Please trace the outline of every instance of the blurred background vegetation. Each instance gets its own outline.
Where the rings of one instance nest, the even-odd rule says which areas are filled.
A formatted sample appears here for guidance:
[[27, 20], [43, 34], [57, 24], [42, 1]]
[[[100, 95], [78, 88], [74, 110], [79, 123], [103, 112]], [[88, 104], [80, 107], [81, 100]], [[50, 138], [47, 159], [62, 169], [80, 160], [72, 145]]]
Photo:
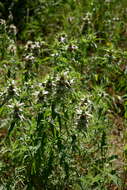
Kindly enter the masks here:
[[78, 36], [91, 32], [95, 33], [99, 38], [110, 39], [110, 41], [116, 41], [120, 43], [123, 39], [124, 42], [127, 34], [126, 29], [127, 16], [126, 12], [127, 12], [126, 8], [127, 4], [126, 0], [88, 0], [56, 0], [58, 1], [52, 0], [34, 0], [36, 1], [28, 0], [11, 0], [5, 1], [7, 0], [1, 0], [0, 5], [0, 10], [1, 18], [8, 20], [8, 22], [13, 22], [13, 24], [17, 26], [18, 32], [17, 36], [19, 40], [35, 39], [40, 37], [45, 39], [50, 38], [50, 40], [53, 40], [53, 36], [57, 34], [55, 33], [66, 31], [71, 37]]

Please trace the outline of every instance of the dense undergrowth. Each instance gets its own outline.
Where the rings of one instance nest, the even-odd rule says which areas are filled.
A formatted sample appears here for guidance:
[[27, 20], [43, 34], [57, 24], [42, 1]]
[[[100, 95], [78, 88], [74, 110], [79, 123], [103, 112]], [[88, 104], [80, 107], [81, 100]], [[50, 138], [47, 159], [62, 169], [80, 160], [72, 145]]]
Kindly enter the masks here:
[[0, 190], [7, 190], [79, 190], [127, 190], [127, 142], [126, 138], [127, 134], [126, 129], [127, 107], [127, 88], [126, 84], [127, 78], [127, 53], [126, 49], [127, 45], [127, 32], [126, 28], [127, 14], [127, 5], [126, 1], [112, 0], [97, 0], [85, 1], [81, 0], [57, 1], [50, 0], [22, 1], [1, 1], [0, 6], [1, 13], [0, 28], [0, 139]]

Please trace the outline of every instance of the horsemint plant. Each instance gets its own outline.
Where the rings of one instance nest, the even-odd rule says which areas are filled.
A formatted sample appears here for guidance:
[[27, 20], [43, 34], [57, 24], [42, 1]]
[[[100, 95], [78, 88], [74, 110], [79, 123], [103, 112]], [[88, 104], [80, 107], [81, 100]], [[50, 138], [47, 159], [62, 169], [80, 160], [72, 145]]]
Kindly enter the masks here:
[[[123, 111], [118, 106], [116, 101], [117, 98], [113, 93], [111, 98], [108, 93], [110, 87], [112, 91], [116, 90], [120, 94], [123, 88], [126, 92], [125, 84], [126, 80], [126, 68], [124, 75], [124, 81], [122, 77], [123, 71], [121, 61], [124, 61], [124, 53], [120, 54], [111, 43], [111, 47], [105, 46], [95, 33], [91, 32], [77, 39], [69, 40], [67, 34], [62, 34], [49, 49], [43, 50], [43, 59], [40, 55], [40, 48], [36, 42], [27, 42], [24, 52], [24, 56], [21, 68], [22, 68], [21, 78], [17, 80], [13, 75], [13, 69], [17, 73], [14, 67], [10, 67], [12, 72], [7, 72], [6, 80], [11, 80], [6, 89], [0, 94], [2, 100], [0, 107], [2, 122], [9, 129], [4, 143], [5, 145], [2, 149], [0, 169], [1, 169], [0, 179], [1, 187], [5, 189], [72, 189], [109, 189], [113, 185], [119, 188], [120, 184], [118, 173], [112, 166], [113, 160], [117, 159], [117, 155], [112, 155], [110, 151], [110, 142], [108, 142], [109, 131], [111, 127], [107, 116], [114, 111], [123, 115]], [[37, 67], [39, 71], [41, 64], [50, 64], [54, 67], [50, 75], [43, 79], [38, 79], [36, 67], [36, 59], [40, 62]], [[117, 80], [118, 76], [120, 77], [120, 81]], [[11, 81], [12, 77], [16, 82]], [[108, 111], [111, 107], [111, 112]], [[13, 57], [12, 53], [10, 56]]]
[[[62, 69], [57, 67], [49, 76], [39, 83], [30, 78], [29, 79], [22, 88], [24, 92], [19, 90], [18, 96], [13, 95], [13, 99], [8, 103], [8, 108], [11, 112], [10, 118], [11, 120], [10, 127], [5, 141], [6, 145], [2, 150], [2, 155], [5, 160], [0, 164], [3, 164], [1, 168], [1, 182], [3, 188], [18, 189], [24, 188], [29, 189], [101, 189], [108, 189], [109, 185], [114, 184], [118, 187], [119, 183], [116, 171], [112, 169], [112, 160], [116, 159], [115, 155], [108, 156], [109, 149], [109, 145], [107, 141], [107, 137], [109, 126], [108, 118], [106, 117], [106, 113], [109, 108], [105, 102], [109, 100], [103, 89], [97, 88], [94, 90], [93, 95], [84, 92], [84, 88], [82, 89], [81, 75], [72, 68], [64, 69], [58, 73], [58, 70]], [[7, 165], [5, 165], [7, 158], [8, 160]], [[9, 178], [5, 177], [9, 175]]]

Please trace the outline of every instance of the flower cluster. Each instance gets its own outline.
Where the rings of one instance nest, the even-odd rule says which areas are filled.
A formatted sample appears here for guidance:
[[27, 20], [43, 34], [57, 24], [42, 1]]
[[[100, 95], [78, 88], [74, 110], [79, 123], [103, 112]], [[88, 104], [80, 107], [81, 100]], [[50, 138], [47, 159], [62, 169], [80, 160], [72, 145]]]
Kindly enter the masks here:
[[10, 43], [7, 49], [9, 53], [9, 54], [14, 55], [16, 55], [17, 49], [16, 45], [15, 44], [14, 40], [10, 40]]
[[15, 25], [13, 24], [12, 23], [9, 27], [9, 32], [8, 30], [9, 34], [16, 36], [17, 32], [17, 29]]
[[6, 25], [6, 21], [2, 19], [0, 19], [0, 32], [3, 33], [6, 31], [7, 26]]
[[36, 42], [31, 41], [27, 41], [26, 45], [25, 46], [25, 51], [29, 52], [33, 52], [34, 54], [35, 50], [37, 52], [38, 50], [38, 53], [41, 47], [41, 42], [35, 41]]

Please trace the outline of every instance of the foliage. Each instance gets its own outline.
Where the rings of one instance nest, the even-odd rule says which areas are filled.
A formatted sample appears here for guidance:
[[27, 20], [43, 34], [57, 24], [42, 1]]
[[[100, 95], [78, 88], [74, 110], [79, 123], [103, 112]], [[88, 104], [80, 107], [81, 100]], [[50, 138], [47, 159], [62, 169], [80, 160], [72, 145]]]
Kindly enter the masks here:
[[[14, 0], [12, 1], [1, 1], [0, 5], [2, 19], [0, 21], [0, 87], [0, 138], [1, 136], [0, 145], [1, 150], [0, 159], [0, 189], [21, 190], [21, 189], [36, 190], [42, 189], [47, 190], [53, 189], [58, 190], [72, 189], [73, 190], [92, 190], [126, 189], [126, 164], [127, 160], [126, 135], [127, 102], [126, 97], [126, 85], [127, 75], [126, 60], [127, 56], [126, 47], [126, 3], [124, 0], [119, 2], [115, 0], [105, 0], [103, 3], [99, 0], [84, 1], [80, 0], [59, 1], [49, 0], [24, 1]], [[121, 141], [122, 151], [124, 158], [120, 155], [118, 149], [114, 154], [113, 147], [117, 146], [113, 134], [114, 129]], [[119, 130], [117, 118], [122, 121]], [[122, 166], [118, 166], [117, 162], [122, 162]]]

